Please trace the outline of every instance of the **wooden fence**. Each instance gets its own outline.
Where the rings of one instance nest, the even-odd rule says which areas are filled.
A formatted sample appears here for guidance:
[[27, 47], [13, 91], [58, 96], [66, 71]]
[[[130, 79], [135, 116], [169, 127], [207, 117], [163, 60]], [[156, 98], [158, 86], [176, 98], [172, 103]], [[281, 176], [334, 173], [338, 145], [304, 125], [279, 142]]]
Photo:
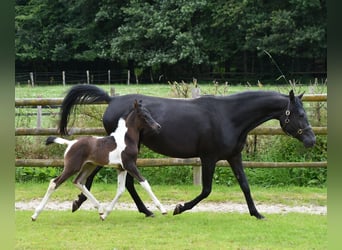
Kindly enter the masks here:
[[[137, 163], [139, 167], [172, 166], [193, 166], [193, 178], [195, 186], [201, 184], [201, 167], [199, 158], [190, 158], [186, 159], [174, 158], [157, 158], [153, 159], [138, 159]], [[244, 166], [248, 168], [297, 168], [301, 167], [318, 168], [327, 168], [327, 161], [317, 162], [257, 162], [245, 161]], [[23, 99], [15, 99], [15, 107], [34, 106], [38, 107], [45, 106], [57, 106], [61, 105], [63, 98], [39, 98], [37, 99], [29, 98]], [[63, 159], [16, 159], [15, 164], [17, 166], [34, 166], [38, 167], [55, 166], [63, 166]], [[58, 132], [56, 128], [15, 128], [15, 136], [27, 136], [50, 135], [58, 135]], [[258, 127], [250, 132], [251, 135], [284, 135], [284, 133], [280, 127]], [[105, 135], [105, 130], [101, 127], [97, 128], [72, 128], [70, 132], [74, 135]], [[303, 97], [303, 101], [310, 102], [327, 102], [327, 94], [317, 94], [315, 95], [306, 95]], [[327, 135], [327, 126], [323, 127], [312, 127], [316, 135]], [[228, 161], [219, 161], [216, 166], [225, 167], [229, 167]], [[99, 102], [96, 104], [104, 104], [103, 102]], [[39, 116], [39, 111], [37, 111], [37, 112]]]

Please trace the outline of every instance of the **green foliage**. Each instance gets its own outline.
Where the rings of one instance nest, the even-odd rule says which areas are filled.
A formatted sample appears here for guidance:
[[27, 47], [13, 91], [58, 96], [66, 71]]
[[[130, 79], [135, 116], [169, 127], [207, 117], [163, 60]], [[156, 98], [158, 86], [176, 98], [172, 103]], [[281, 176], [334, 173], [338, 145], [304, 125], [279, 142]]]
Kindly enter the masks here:
[[[189, 71], [197, 64], [212, 67], [219, 65], [229, 71], [231, 67], [253, 71], [255, 62], [265, 56], [262, 50], [266, 50], [278, 57], [297, 59], [326, 59], [327, 14], [325, 1], [290, 0], [286, 1], [242, 1], [208, 0], [186, 1], [182, 0], [162, 1], [113, 1], [109, 0], [99, 1], [88, 0], [70, 1], [31, 0], [33, 1], [15, 1], [15, 36], [16, 59], [28, 62], [34, 62], [38, 60], [66, 61], [70, 60], [91, 61], [102, 59], [118, 62], [147, 70], [157, 71], [160, 75], [164, 73], [166, 66], [175, 65], [181, 66], [186, 65]], [[251, 65], [247, 60], [252, 61]]]

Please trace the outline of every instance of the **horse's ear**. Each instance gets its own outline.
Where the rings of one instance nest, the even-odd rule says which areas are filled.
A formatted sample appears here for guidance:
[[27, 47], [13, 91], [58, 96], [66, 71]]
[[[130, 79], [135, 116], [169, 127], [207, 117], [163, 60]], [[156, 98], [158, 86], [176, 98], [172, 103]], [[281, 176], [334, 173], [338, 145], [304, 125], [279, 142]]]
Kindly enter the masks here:
[[302, 99], [303, 95], [304, 95], [305, 91], [297, 97], [299, 97], [299, 99]]
[[289, 93], [289, 97], [291, 102], [295, 100], [295, 98], [293, 90], [291, 89]]

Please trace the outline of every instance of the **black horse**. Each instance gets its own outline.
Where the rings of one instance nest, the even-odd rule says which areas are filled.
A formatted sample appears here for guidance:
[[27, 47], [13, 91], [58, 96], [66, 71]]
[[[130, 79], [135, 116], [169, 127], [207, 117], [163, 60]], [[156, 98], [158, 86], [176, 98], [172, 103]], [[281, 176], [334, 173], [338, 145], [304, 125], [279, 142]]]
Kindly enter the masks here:
[[[292, 90], [286, 95], [271, 91], [249, 91], [222, 97], [210, 96], [205, 96], [195, 99], [171, 99], [132, 94], [128, 95], [111, 97], [103, 90], [95, 86], [89, 85], [76, 85], [69, 90], [61, 106], [61, 119], [59, 125], [60, 133], [66, 135], [69, 116], [76, 104], [90, 103], [101, 101], [109, 104], [103, 116], [103, 125], [108, 134], [115, 130], [119, 119], [135, 99], [142, 100], [153, 116], [162, 128], [158, 134], [145, 130], [141, 132], [140, 142], [154, 151], [167, 156], [180, 158], [199, 157], [202, 165], [202, 191], [196, 198], [182, 205], [178, 204], [174, 210], [174, 216], [192, 208], [211, 193], [213, 176], [216, 162], [220, 160], [227, 160], [244, 194], [250, 214], [259, 219], [264, 217], [257, 211], [252, 198], [248, 182], [243, 169], [241, 153], [248, 133], [257, 126], [271, 119], [276, 119], [280, 121], [280, 125], [285, 133], [294, 137], [302, 142], [305, 147], [312, 147], [315, 143], [316, 139], [307, 118], [301, 99], [303, 95], [295, 96]], [[135, 189], [132, 176], [128, 175], [126, 179], [126, 187], [136, 204], [139, 211], [148, 216], [153, 216], [153, 213], [146, 208]], [[73, 211], [77, 210], [87, 198], [81, 193], [73, 203]], [[88, 179], [86, 185], [89, 190], [94, 177], [101, 167], [98, 167]]]

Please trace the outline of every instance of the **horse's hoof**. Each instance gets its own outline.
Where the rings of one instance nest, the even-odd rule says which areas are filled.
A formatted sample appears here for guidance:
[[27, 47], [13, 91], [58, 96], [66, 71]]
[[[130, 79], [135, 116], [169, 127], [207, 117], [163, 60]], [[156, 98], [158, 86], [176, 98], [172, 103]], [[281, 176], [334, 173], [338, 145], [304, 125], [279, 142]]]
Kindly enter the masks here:
[[162, 215], [167, 215], [167, 212], [162, 212]]
[[258, 213], [253, 214], [251, 215], [254, 216], [258, 219], [260, 220], [265, 219], [266, 219], [264, 216]]
[[32, 217], [31, 218], [32, 221], [36, 221], [36, 218]]
[[262, 220], [266, 220], [266, 219], [263, 215], [259, 214], [259, 216], [256, 216], [257, 219]]
[[155, 214], [151, 212], [152, 213], [146, 214], [145, 213], [145, 217], [149, 217], [154, 218], [155, 216]]
[[181, 204], [177, 204], [174, 210], [173, 215], [176, 215], [182, 213], [182, 211], [181, 211], [183, 207]]
[[80, 206], [78, 204], [76, 200], [74, 202], [73, 200], [72, 208], [72, 212], [74, 212], [78, 210]]

